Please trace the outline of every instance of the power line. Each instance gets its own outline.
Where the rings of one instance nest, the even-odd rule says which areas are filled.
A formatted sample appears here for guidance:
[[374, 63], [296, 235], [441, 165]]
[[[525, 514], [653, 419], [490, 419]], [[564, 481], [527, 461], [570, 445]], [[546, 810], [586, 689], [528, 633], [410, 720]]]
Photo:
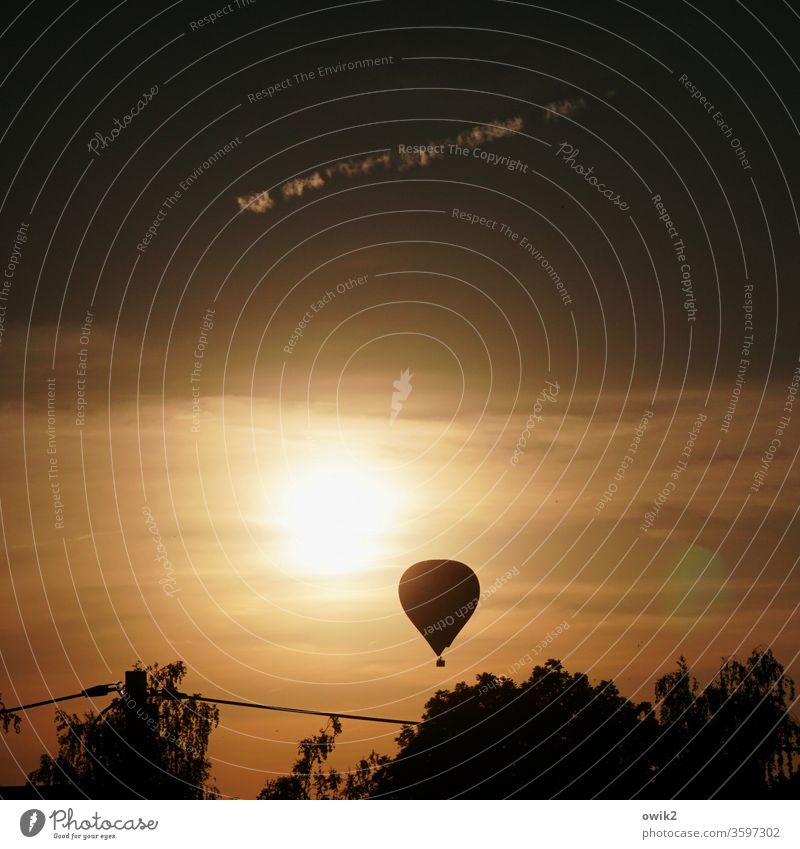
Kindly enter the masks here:
[[192, 699], [205, 702], [247, 707], [275, 711], [346, 719], [405, 725], [415, 725], [419, 723], [413, 721], [354, 714], [349, 714], [332, 711], [323, 711], [286, 707], [208, 697], [197, 695], [191, 695], [175, 691], [166, 691], [168, 695], [180, 699]]
[[[402, 725], [415, 725], [419, 723], [413, 721], [363, 715], [342, 713], [334, 711], [323, 711], [262, 704], [208, 697], [183, 693], [179, 691], [164, 690], [155, 692], [159, 695], [164, 695], [176, 699], [190, 699], [211, 703], [254, 708], [264, 710], [329, 717], [336, 717], [342, 719], [357, 720]], [[96, 685], [76, 693], [0, 710], [0, 715], [22, 711], [37, 707], [66, 701], [78, 698], [103, 696], [113, 692], [120, 692], [120, 683]]]
[[93, 697], [99, 697], [118, 691], [119, 684], [101, 684], [82, 690], [77, 693], [13, 707], [0, 710], [0, 715], [22, 711], [37, 707], [66, 701], [78, 698]]

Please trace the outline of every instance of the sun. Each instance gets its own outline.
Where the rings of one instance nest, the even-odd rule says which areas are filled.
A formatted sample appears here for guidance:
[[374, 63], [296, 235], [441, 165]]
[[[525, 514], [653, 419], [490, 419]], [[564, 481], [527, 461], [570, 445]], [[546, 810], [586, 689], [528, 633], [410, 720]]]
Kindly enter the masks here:
[[348, 460], [311, 463], [294, 469], [283, 479], [272, 501], [276, 505], [279, 531], [283, 539], [283, 554], [292, 567], [307, 573], [338, 574], [360, 571], [376, 566], [386, 547], [386, 538], [397, 521], [400, 498], [396, 483], [389, 475]]

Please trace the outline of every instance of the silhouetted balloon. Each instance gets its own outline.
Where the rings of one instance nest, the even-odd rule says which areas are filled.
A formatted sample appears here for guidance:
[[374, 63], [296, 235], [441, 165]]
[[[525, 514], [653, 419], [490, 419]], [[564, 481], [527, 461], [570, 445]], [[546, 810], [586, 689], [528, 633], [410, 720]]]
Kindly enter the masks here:
[[[427, 641], [435, 653], [440, 656], [445, 649], [451, 645], [476, 608], [480, 597], [480, 585], [477, 577], [471, 569], [461, 562], [449, 560], [426, 560], [414, 564], [403, 573], [399, 585], [399, 598], [406, 614]], [[444, 666], [444, 660], [439, 656], [436, 666]]]

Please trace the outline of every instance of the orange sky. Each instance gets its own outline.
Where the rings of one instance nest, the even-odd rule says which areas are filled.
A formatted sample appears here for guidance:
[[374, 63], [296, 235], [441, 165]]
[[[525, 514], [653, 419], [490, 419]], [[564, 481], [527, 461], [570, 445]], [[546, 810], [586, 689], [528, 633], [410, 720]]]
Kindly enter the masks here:
[[[486, 670], [523, 677], [536, 645], [564, 620], [571, 626], [538, 659], [559, 655], [570, 667], [617, 679], [624, 693], [647, 699], [653, 681], [682, 651], [707, 674], [718, 657], [773, 641], [779, 658], [791, 659], [797, 635], [788, 624], [799, 598], [787, 579], [795, 533], [780, 540], [775, 530], [791, 516], [779, 505], [797, 502], [796, 481], [785, 481], [786, 457], [777, 458], [760, 495], [745, 496], [771, 423], [757, 429], [741, 461], [717, 444], [719, 424], [709, 419], [698, 437], [690, 464], [652, 530], [637, 531], [650, 503], [673, 468], [704, 399], [689, 392], [672, 411], [661, 398], [620, 489], [599, 515], [595, 505], [617, 468], [650, 400], [637, 394], [626, 399], [608, 393], [595, 416], [562, 384], [516, 466], [510, 460], [528, 416], [462, 411], [453, 420], [417, 415], [447, 399], [447, 377], [427, 373], [415, 351], [414, 390], [393, 426], [388, 419], [393, 372], [384, 381], [384, 414], [353, 416], [269, 399], [205, 398], [202, 432], [190, 440], [186, 401], [112, 407], [110, 425], [70, 431], [58, 440], [60, 477], [71, 533], [55, 530], [42, 471], [29, 463], [29, 492], [20, 458], [4, 480], [2, 510], [10, 569], [4, 591], [16, 601], [2, 625], [7, 679], [25, 700], [119, 678], [132, 660], [186, 660], [189, 689], [226, 697], [321, 709], [417, 717], [430, 692]], [[370, 540], [373, 563], [336, 557], [332, 575], [291, 552], [292, 535], [275, 516], [288, 471], [344, 455], [354, 471], [394, 493], [390, 522]], [[486, 594], [441, 669], [398, 605], [396, 583], [407, 564], [431, 556], [460, 558], [476, 569]], [[226, 793], [255, 794], [265, 770], [287, 768], [294, 740], [316, 728], [316, 720], [225, 708], [212, 746], [218, 783]], [[44, 708], [8, 744], [26, 771], [44, 745], [52, 745], [51, 711]], [[392, 751], [392, 728], [348, 723], [339, 763], [371, 749]], [[27, 450], [42, 454], [46, 435], [39, 416], [28, 415]], [[160, 560], [142, 514], [147, 504], [166, 548], [169, 566]], [[315, 539], [315, 515], [324, 522], [325, 506], [316, 501], [306, 532]], [[30, 540], [28, 496], [36, 527], [36, 547]], [[15, 766], [6, 759], [3, 781], [15, 781]], [[358, 492], [343, 486], [358, 508]], [[5, 411], [6, 428], [19, 416]], [[778, 392], [764, 401], [775, 410]]]
[[[799, 437], [796, 257], [800, 223], [790, 187], [798, 184], [797, 127], [781, 93], [798, 70], [771, 39], [797, 25], [784, 9], [711, 4], [720, 14], [663, 5], [650, 14], [622, 4], [435, 3], [412, 6], [367, 1], [319, 11], [303, 1], [280, 21], [274, 4], [252, 2], [208, 26], [192, 28], [183, 3], [152, 11], [124, 3], [99, 20], [91, 4], [77, 4], [47, 31], [26, 12], [16, 18], [7, 54], [16, 63], [3, 94], [12, 119], [2, 137], [0, 267], [14, 271], [0, 287], [0, 517], [0, 692], [8, 706], [119, 679], [134, 662], [186, 661], [188, 691], [290, 706], [415, 718], [435, 690], [487, 671], [525, 678], [533, 663], [553, 656], [642, 700], [682, 652], [706, 679], [722, 658], [770, 645], [796, 678], [800, 482], [795, 472]], [[289, 768], [297, 739], [320, 727], [316, 719], [225, 708], [211, 745], [216, 782], [225, 794], [253, 797], [269, 771]], [[460, 559], [476, 570], [485, 595], [441, 667], [399, 606], [397, 579], [416, 560]], [[26, 716], [21, 734], [1, 737], [0, 783], [18, 783], [54, 741], [52, 710]], [[336, 764], [393, 749], [393, 728], [348, 722]], [[87, 146], [156, 86], [158, 92], [102, 150]], [[683, 74], [735, 130], [748, 162], [682, 80]], [[744, 43], [759, 61], [753, 66], [736, 52]]]

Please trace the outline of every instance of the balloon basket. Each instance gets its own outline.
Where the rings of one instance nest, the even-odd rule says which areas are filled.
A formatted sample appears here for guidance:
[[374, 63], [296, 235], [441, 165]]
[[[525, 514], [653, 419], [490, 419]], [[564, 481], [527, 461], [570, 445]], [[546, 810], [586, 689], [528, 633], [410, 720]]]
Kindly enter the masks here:
[[438, 657], [436, 663], [436, 667], [445, 667], [445, 661], [442, 657]]

